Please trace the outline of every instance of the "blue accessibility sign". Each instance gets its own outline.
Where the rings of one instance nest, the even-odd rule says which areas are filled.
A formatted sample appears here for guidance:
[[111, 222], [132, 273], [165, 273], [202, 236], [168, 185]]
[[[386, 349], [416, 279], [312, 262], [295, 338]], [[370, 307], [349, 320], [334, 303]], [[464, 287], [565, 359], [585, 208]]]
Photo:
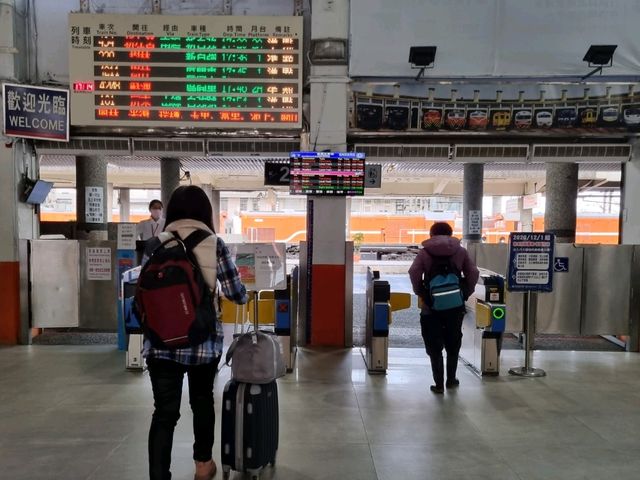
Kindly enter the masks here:
[[554, 272], [568, 272], [569, 270], [569, 257], [555, 257], [554, 264]]
[[7, 136], [60, 141], [69, 141], [69, 90], [4, 83], [2, 87], [4, 122], [3, 133]]
[[522, 292], [527, 291], [548, 292], [552, 291], [554, 264], [554, 249], [555, 235], [547, 233], [522, 232], [511, 232], [509, 241], [508, 291]]

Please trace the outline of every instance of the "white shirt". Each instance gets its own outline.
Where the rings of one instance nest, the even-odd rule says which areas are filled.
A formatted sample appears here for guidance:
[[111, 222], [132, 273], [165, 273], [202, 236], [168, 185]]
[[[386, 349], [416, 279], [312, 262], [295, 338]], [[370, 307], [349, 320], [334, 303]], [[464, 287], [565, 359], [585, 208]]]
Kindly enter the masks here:
[[157, 222], [153, 218], [149, 218], [149, 219], [142, 221], [137, 224], [137, 236], [143, 240], [147, 240], [153, 237], [157, 236], [163, 231], [165, 224], [165, 218], [160, 218]]

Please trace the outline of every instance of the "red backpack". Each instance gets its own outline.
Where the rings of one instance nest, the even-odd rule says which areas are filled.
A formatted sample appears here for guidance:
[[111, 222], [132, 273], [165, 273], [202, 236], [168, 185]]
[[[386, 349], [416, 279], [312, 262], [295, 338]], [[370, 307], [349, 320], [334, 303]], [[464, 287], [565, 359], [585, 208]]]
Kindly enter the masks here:
[[146, 336], [155, 348], [166, 349], [184, 348], [199, 345], [206, 341], [215, 330], [215, 322], [216, 316], [213, 301], [213, 293], [205, 281], [192, 250], [212, 233], [200, 229], [193, 232], [183, 240], [176, 232], [171, 232], [174, 237], [162, 242], [157, 237], [151, 240], [148, 246], [152, 251], [138, 278], [135, 296], [135, 303], [142, 327]]

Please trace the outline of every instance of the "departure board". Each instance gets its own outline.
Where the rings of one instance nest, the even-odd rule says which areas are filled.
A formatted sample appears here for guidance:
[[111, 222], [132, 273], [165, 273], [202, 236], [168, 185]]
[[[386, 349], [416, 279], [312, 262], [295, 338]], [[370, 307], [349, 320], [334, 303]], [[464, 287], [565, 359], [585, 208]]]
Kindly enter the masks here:
[[291, 152], [290, 157], [290, 194], [326, 195], [341, 195], [358, 196], [364, 194], [365, 164], [365, 154], [360, 152], [354, 153], [322, 152]]
[[302, 17], [268, 16], [205, 16], [73, 14], [69, 14], [69, 61], [71, 100], [71, 124], [79, 126], [115, 126], [226, 128], [300, 128], [302, 123]]

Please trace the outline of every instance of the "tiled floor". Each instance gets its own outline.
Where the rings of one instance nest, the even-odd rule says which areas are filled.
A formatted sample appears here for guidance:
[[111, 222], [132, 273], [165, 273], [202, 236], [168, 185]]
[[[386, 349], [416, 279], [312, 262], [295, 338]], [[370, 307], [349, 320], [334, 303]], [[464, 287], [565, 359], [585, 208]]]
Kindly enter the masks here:
[[[392, 349], [387, 376], [368, 376], [359, 350], [306, 350], [300, 350], [296, 371], [279, 381], [281, 433], [277, 467], [262, 474], [265, 479], [308, 480], [316, 479], [391, 480], [459, 479], [526, 480], [623, 479], [640, 477], [640, 354], [589, 352], [535, 352], [534, 366], [546, 369], [548, 377], [533, 379], [510, 377], [507, 368], [523, 364], [523, 352], [503, 351], [502, 376], [481, 380], [464, 367], [459, 370], [460, 389], [437, 397], [428, 391], [430, 377], [423, 349]], [[148, 374], [125, 372], [122, 353], [109, 346], [35, 346], [0, 348], [0, 479], [126, 480], [146, 478], [146, 439], [152, 403]], [[192, 479], [190, 410], [185, 395], [181, 420], [176, 432], [173, 456], [174, 480]], [[215, 384], [218, 410], [223, 386], [230, 373], [225, 368]]]

